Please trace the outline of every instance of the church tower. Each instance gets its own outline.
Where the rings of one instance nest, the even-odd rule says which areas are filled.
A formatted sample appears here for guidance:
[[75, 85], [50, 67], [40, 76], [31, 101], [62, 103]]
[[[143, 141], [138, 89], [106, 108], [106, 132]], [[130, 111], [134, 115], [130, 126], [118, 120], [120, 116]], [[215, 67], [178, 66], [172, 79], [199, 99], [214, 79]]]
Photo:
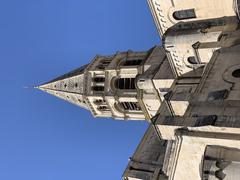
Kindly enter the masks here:
[[150, 122], [149, 127], [132, 157], [130, 157], [128, 165], [123, 175], [123, 180], [181, 180], [192, 179], [196, 180], [209, 179], [227, 179], [238, 180], [240, 176], [240, 65], [240, 38], [239, 19], [240, 0], [201, 0], [197, 2], [193, 0], [148, 0], [149, 5], [159, 33], [162, 38], [162, 47], [156, 46], [147, 51], [137, 52], [132, 51], [120, 52], [110, 56], [96, 56], [90, 63], [75, 70], [37, 87], [53, 95], [75, 104], [90, 111], [94, 117], [110, 117], [123, 120], [146, 120]]
[[[46, 92], [91, 111], [94, 117], [111, 117], [116, 119], [137, 120], [150, 120], [152, 116], [154, 116], [160, 106], [161, 102], [160, 93], [164, 94], [167, 91], [174, 79], [169, 65], [164, 52], [162, 48], [156, 46], [147, 51], [138, 52], [134, 52], [130, 50], [126, 52], [117, 52], [116, 54], [109, 56], [96, 56], [92, 61], [92, 62], [42, 85], [36, 87]], [[166, 68], [170, 70], [168, 73], [159, 70], [163, 68], [166, 72]]]

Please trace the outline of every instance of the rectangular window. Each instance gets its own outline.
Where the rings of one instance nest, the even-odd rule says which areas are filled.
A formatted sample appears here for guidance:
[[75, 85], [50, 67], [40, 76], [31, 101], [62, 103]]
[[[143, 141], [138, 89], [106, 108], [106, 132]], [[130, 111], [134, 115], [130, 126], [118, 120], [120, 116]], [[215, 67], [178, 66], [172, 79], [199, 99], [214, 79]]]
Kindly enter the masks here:
[[93, 86], [92, 89], [94, 91], [104, 91], [104, 86]]

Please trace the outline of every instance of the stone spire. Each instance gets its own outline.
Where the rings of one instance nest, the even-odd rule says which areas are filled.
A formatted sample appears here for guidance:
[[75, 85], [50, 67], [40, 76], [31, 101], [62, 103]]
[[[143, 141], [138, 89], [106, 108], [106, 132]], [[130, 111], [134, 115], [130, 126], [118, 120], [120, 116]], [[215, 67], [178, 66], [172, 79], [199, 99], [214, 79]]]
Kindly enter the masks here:
[[88, 65], [88, 64], [77, 69], [63, 75], [59, 77], [41, 85], [36, 87], [37, 88], [62, 99], [77, 105], [83, 108], [88, 109], [89, 109], [88, 105], [85, 102], [84, 90], [84, 86], [85, 70]]
[[[94, 117], [110, 117], [122, 120], [145, 120], [146, 118], [150, 119], [157, 111], [162, 101], [158, 97], [158, 90], [161, 89], [160, 93], [165, 92], [171, 85], [173, 81], [172, 73], [164, 52], [162, 48], [156, 46], [147, 51], [143, 51], [137, 52], [133, 51], [119, 52], [113, 55], [105, 56], [97, 55], [89, 64], [79, 68], [42, 85], [35, 88], [37, 88], [62, 99], [77, 105], [90, 111]], [[164, 76], [160, 72], [160, 71], [164, 71]]]

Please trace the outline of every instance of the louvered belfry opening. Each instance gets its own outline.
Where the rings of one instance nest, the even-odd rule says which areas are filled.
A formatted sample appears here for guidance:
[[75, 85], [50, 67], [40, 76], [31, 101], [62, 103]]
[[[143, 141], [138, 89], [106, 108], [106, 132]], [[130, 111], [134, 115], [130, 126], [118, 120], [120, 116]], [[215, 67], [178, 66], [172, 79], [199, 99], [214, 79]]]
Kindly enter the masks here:
[[115, 83], [115, 87], [118, 89], [129, 89], [131, 90], [136, 89], [135, 84], [135, 78], [120, 78], [116, 80]]

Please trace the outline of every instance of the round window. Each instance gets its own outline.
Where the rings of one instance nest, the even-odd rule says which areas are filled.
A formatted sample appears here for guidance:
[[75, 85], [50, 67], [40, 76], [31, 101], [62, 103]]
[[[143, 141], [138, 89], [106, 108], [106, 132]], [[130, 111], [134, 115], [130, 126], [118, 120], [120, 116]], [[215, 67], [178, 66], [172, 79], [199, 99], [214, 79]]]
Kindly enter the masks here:
[[237, 69], [232, 72], [232, 76], [236, 78], [240, 78], [240, 69]]
[[188, 57], [187, 61], [191, 64], [198, 64], [198, 63], [195, 57], [193, 56], [189, 56], [191, 57]]

